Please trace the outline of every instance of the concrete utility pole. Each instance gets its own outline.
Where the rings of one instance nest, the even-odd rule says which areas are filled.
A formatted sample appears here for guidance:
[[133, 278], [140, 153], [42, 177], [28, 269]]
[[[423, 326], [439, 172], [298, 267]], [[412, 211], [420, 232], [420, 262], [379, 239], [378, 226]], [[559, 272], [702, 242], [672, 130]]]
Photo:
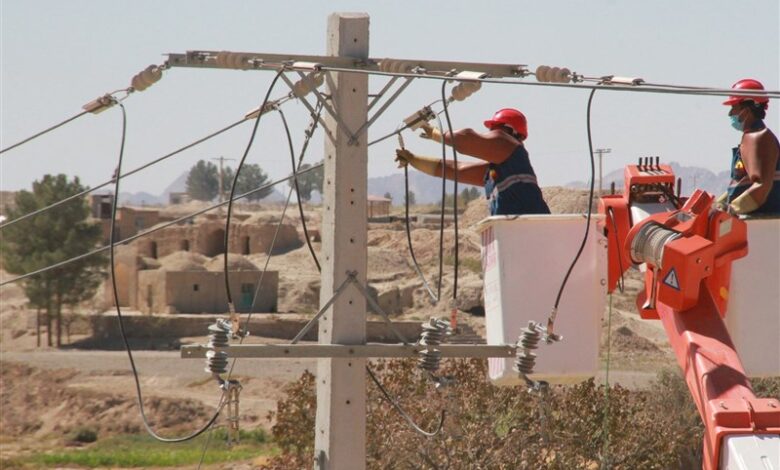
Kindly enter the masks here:
[[218, 158], [212, 158], [210, 160], [219, 161], [219, 181], [218, 179], [219, 187], [219, 193], [218, 197], [220, 203], [223, 202], [224, 195], [223, 180], [223, 162], [227, 160], [232, 161], [236, 160], [231, 158], [226, 158], [222, 156]]
[[603, 154], [611, 153], [611, 148], [601, 148], [593, 151], [598, 154], [599, 162], [598, 193], [600, 196], [602, 193], [602, 160]]
[[[332, 106], [344, 122], [342, 127], [329, 115], [324, 122], [335, 139], [325, 139], [324, 202], [322, 221], [322, 280], [319, 304], [325, 305], [350, 272], [357, 271], [357, 281], [365, 285], [367, 278], [367, 140], [365, 132], [352, 142], [346, 130], [354, 132], [367, 122], [368, 75], [337, 72], [327, 81]], [[366, 460], [366, 404], [365, 359], [324, 358], [317, 361], [317, 406], [315, 432], [315, 468], [333, 470], [364, 469]], [[366, 341], [366, 302], [355, 289], [350, 289], [335, 301], [319, 322], [319, 344], [361, 345]], [[362, 13], [334, 13], [328, 17], [327, 55], [368, 60], [369, 42], [369, 15]]]

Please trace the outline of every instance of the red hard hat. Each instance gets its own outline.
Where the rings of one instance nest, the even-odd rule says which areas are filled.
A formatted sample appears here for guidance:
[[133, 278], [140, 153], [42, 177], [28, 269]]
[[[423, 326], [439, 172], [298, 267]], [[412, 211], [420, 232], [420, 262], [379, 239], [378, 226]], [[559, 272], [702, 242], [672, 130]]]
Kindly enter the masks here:
[[[753, 101], [759, 104], [767, 104], [769, 100], [767, 96], [758, 96], [732, 95], [722, 104], [731, 106], [746, 101]], [[739, 90], [764, 90], [764, 87], [761, 82], [753, 79], [742, 79], [732, 85], [732, 89]]]
[[492, 119], [484, 121], [484, 125], [489, 129], [493, 129], [498, 124], [509, 126], [524, 139], [526, 139], [528, 134], [527, 129], [527, 121], [525, 116], [518, 110], [510, 108], [505, 108], [496, 112], [492, 118]]

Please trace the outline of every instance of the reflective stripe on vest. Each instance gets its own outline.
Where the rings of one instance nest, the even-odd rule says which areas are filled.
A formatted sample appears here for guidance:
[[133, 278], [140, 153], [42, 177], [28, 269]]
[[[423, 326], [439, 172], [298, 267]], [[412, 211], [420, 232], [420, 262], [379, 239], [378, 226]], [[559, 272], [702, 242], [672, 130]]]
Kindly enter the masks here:
[[519, 174], [515, 175], [512, 175], [506, 178], [502, 181], [496, 184], [492, 192], [493, 197], [498, 194], [496, 193], [503, 192], [511, 186], [518, 183], [527, 183], [537, 185], [537, 179], [534, 175], [524, 174]]

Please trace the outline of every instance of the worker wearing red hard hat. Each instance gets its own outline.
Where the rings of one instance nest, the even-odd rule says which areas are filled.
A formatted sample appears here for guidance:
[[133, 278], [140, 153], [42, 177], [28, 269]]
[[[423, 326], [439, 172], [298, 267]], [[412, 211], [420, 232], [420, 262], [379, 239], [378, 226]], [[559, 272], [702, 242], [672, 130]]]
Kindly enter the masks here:
[[[733, 127], [742, 133], [740, 145], [732, 149], [731, 181], [727, 191], [717, 199], [718, 207], [736, 214], [759, 214], [780, 213], [780, 143], [775, 135], [766, 126], [763, 121], [768, 107], [769, 97], [758, 95], [741, 95], [737, 93], [726, 100], [723, 104], [731, 107], [729, 114]], [[765, 89], [759, 81], [752, 79], [742, 79], [731, 87], [736, 90], [760, 91]]]
[[[523, 142], [528, 136], [526, 117], [517, 109], [505, 108], [496, 112], [492, 118], [484, 122], [489, 131], [480, 134], [472, 129], [460, 129], [451, 134], [447, 132], [443, 133], [438, 129], [428, 124], [424, 125], [422, 137], [453, 146], [460, 153], [478, 158], [481, 162], [458, 162], [458, 181], [467, 184], [484, 186], [486, 195], [490, 202], [490, 215], [527, 214], [549, 214], [550, 210], [544, 200]], [[447, 179], [455, 179], [455, 170], [454, 161], [447, 160], [444, 172], [441, 159], [419, 156], [405, 149], [398, 149], [396, 159], [402, 167], [409, 164], [420, 171], [433, 176], [441, 177], [443, 172]]]

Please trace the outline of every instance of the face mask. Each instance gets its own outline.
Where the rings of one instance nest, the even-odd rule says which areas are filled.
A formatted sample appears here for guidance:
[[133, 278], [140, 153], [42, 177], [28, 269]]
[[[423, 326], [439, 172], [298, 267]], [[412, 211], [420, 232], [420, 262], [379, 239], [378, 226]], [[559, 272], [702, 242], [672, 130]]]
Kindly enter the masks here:
[[731, 122], [731, 126], [736, 130], [741, 132], [744, 131], [744, 123], [740, 121], [738, 115], [732, 115], [730, 116]]

